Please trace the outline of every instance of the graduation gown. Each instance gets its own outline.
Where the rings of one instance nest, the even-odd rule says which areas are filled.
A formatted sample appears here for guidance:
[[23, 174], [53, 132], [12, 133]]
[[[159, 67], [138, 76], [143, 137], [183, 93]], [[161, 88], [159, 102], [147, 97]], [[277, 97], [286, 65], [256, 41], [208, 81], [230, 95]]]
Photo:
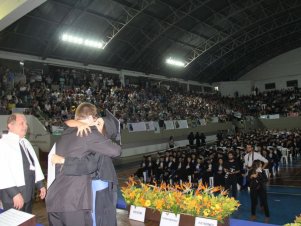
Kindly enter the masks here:
[[[0, 195], [3, 202], [7, 203], [11, 203], [14, 201], [12, 199], [16, 194], [21, 193], [23, 197], [25, 202], [31, 201], [33, 194], [35, 183], [39, 183], [39, 188], [43, 187], [42, 181], [44, 178], [40, 165], [34, 150], [29, 141], [25, 138], [20, 139], [19, 136], [13, 133], [9, 133], [0, 138], [0, 190], [2, 190]], [[19, 143], [21, 139], [30, 156], [34, 166], [33, 170], [29, 170], [29, 164], [24, 153], [21, 149]], [[30, 184], [27, 183], [30, 181]]]

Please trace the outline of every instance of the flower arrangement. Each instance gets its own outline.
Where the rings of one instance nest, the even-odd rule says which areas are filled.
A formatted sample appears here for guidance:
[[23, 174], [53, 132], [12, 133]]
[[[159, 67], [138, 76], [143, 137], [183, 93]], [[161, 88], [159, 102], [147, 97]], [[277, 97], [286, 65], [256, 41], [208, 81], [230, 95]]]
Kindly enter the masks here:
[[172, 212], [176, 214], [186, 214], [194, 216], [200, 216], [215, 219], [222, 222], [222, 220], [230, 215], [237, 210], [240, 205], [238, 201], [227, 196], [227, 192], [220, 187], [214, 187], [210, 188], [200, 183], [195, 191], [190, 183], [184, 183], [181, 185], [169, 185], [163, 182], [160, 186], [147, 184], [134, 181], [134, 177], [130, 177], [126, 185], [121, 188], [124, 197], [127, 204], [137, 206], [152, 208], [161, 212], [164, 211]]
[[283, 225], [286, 226], [301, 226], [301, 213], [298, 217], [297, 215], [296, 218], [294, 222], [295, 223], [290, 223]]

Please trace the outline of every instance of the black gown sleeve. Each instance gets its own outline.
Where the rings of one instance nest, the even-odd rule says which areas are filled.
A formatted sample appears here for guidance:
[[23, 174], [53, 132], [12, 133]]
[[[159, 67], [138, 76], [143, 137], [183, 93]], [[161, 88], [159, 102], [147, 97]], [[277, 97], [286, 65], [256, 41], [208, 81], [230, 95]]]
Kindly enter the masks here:
[[112, 141], [101, 134], [100, 134], [96, 128], [97, 127], [91, 127], [92, 133], [85, 137], [86, 141], [87, 149], [89, 152], [94, 152], [99, 153], [103, 155], [105, 155], [109, 157], [115, 157], [120, 156], [121, 152], [121, 146], [120, 146]]

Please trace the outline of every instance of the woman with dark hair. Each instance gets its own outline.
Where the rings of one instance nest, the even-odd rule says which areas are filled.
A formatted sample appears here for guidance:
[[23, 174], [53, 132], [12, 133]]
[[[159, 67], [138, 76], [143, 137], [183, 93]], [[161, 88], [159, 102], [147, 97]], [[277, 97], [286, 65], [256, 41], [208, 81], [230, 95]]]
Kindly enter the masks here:
[[225, 184], [225, 174], [224, 163], [223, 158], [218, 158], [217, 162], [213, 165], [214, 184], [214, 186], [223, 186], [224, 188]]
[[261, 203], [264, 210], [265, 216], [265, 222], [267, 223], [269, 220], [270, 214], [269, 216], [269, 211], [267, 199], [266, 183], [268, 181], [266, 173], [264, 172], [262, 168], [263, 164], [260, 160], [254, 160], [251, 168], [248, 175], [250, 180], [250, 187], [251, 207], [251, 220], [256, 220], [256, 210], [258, 197], [260, 199], [260, 203]]

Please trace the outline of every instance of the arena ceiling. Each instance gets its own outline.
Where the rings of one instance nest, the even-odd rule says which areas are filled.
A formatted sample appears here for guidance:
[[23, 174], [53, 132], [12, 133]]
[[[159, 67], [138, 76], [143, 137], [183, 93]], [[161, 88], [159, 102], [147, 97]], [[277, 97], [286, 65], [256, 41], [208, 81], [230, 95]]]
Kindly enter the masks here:
[[[258, 65], [280, 54], [301, 46], [301, 0], [295, 0], [147, 0], [47, 0], [47, 1], [0, 32], [0, 50], [35, 55], [44, 58], [54, 58], [96, 65], [108, 66], [154, 74], [158, 74], [203, 82], [209, 82], [235, 80]], [[103, 50], [83, 47], [65, 43], [60, 38], [64, 32], [101, 39], [107, 44]], [[176, 68], [165, 64], [166, 57], [172, 57], [184, 60], [189, 64], [184, 68]]]

